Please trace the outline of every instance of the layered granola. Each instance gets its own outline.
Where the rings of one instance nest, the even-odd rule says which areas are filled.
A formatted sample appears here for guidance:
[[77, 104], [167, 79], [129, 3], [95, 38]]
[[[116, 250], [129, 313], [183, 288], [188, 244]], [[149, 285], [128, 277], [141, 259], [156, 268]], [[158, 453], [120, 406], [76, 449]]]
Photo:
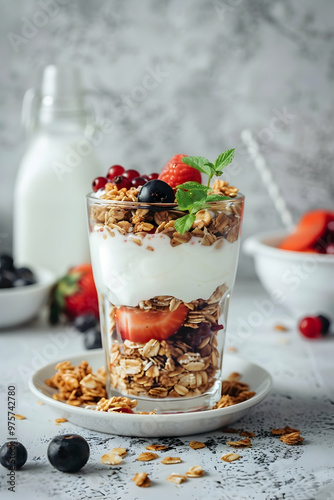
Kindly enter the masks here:
[[220, 374], [225, 333], [224, 324], [225, 318], [221, 319], [226, 299], [229, 295], [234, 282], [244, 198], [238, 194], [238, 189], [218, 179], [213, 184], [212, 193], [230, 197], [230, 199], [208, 203], [193, 216], [192, 224], [182, 233], [177, 231], [176, 221], [186, 214], [174, 203], [161, 204], [138, 203], [140, 188], [119, 189], [111, 181], [105, 185], [102, 195], [90, 198], [89, 217], [91, 252], [102, 314], [104, 347], [107, 351], [110, 390], [125, 395], [157, 399], [174, 398], [188, 398], [202, 395], [215, 390]]

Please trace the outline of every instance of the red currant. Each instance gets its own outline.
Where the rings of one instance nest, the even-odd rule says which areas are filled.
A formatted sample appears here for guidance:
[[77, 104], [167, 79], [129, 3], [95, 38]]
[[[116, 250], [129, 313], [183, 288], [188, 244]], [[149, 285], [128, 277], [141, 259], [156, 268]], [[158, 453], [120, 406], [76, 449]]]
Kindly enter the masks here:
[[158, 173], [151, 173], [150, 175], [149, 173], [148, 180], [153, 180], [158, 179], [159, 175]]
[[146, 181], [150, 180], [148, 175], [144, 174], [142, 176], [140, 176], [146, 180]]
[[108, 179], [104, 177], [98, 177], [94, 179], [92, 183], [92, 188], [94, 192], [96, 192], [100, 189], [103, 189], [105, 185], [108, 181]]
[[136, 187], [136, 188], [143, 185], [148, 181], [142, 177], [136, 177], [131, 180], [132, 186]]
[[298, 326], [301, 333], [304, 336], [311, 339], [316, 339], [321, 337], [322, 335], [323, 325], [321, 320], [319, 316], [315, 317], [309, 316], [311, 317], [306, 317], [304, 318], [300, 321]]
[[125, 177], [121, 175], [114, 177], [112, 181], [112, 185], [113, 183], [119, 190], [123, 188], [130, 189], [131, 185], [131, 181]]
[[326, 254], [334, 255], [334, 243], [331, 243], [327, 245], [326, 250]]
[[107, 178], [112, 181], [114, 177], [122, 175], [124, 171], [124, 168], [120, 165], [114, 165], [110, 167], [107, 174]]
[[135, 178], [140, 176], [140, 173], [138, 171], [131, 169], [127, 170], [122, 174], [122, 175], [130, 180], [134, 179]]

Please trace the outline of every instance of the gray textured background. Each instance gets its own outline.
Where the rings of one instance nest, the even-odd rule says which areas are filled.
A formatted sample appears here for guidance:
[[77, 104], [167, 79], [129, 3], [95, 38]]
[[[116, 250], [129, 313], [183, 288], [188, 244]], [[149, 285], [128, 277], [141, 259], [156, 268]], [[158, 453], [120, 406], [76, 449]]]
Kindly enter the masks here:
[[[26, 145], [24, 133], [20, 128], [20, 109], [25, 90], [35, 84], [38, 73], [45, 64], [66, 61], [75, 61], [83, 70], [90, 103], [99, 122], [111, 120], [113, 125], [97, 152], [106, 168], [113, 163], [122, 163], [129, 168], [144, 167], [149, 170], [158, 170], [174, 153], [199, 154], [213, 159], [224, 149], [236, 147], [239, 167], [230, 173], [231, 184], [236, 184], [247, 197], [243, 237], [261, 230], [280, 227], [281, 223], [259, 178], [241, 144], [240, 133], [247, 126], [253, 131], [295, 217], [311, 207], [333, 207], [334, 187], [334, 125], [333, 121], [334, 43], [334, 2], [330, 0], [217, 0], [213, 1], [199, 0], [126, 0], [1, 0], [0, 147], [1, 154], [0, 213], [0, 246], [6, 250], [11, 249], [12, 201], [16, 171]], [[42, 19], [38, 14], [49, 1], [54, 5], [55, 15], [48, 15], [44, 26], [38, 26], [30, 39], [24, 37], [15, 48], [8, 33], [22, 36], [22, 29], [27, 20], [38, 25]], [[142, 92], [146, 75], [153, 71], [162, 75], [154, 89]], [[252, 276], [252, 262], [243, 256], [240, 263], [240, 276]], [[274, 120], [283, 113], [284, 120]]]

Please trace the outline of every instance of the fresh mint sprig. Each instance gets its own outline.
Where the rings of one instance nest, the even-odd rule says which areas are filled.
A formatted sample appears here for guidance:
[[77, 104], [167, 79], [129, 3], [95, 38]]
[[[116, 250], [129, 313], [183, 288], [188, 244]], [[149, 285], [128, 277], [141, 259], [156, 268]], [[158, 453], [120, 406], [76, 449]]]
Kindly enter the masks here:
[[196, 218], [196, 214], [198, 211], [209, 207], [208, 202], [220, 201], [230, 199], [228, 196], [212, 194], [212, 190], [210, 187], [210, 183], [213, 176], [220, 176], [224, 167], [231, 163], [234, 156], [235, 149], [230, 149], [218, 156], [214, 163], [209, 162], [206, 158], [199, 156], [182, 157], [182, 162], [187, 164], [204, 174], [208, 175], [208, 182], [206, 186], [202, 184], [192, 181], [186, 182], [178, 186], [177, 185], [176, 198], [178, 205], [178, 209], [182, 211], [188, 211], [189, 213], [175, 221], [175, 229], [182, 235], [191, 228]]
[[208, 180], [207, 187], [209, 187], [211, 179], [214, 175], [218, 176], [222, 175], [222, 171], [224, 167], [231, 163], [234, 157], [235, 149], [230, 149], [220, 154], [213, 164], [203, 157], [199, 156], [190, 156], [182, 158], [182, 162], [187, 164], [199, 171], [203, 173], [208, 175]]

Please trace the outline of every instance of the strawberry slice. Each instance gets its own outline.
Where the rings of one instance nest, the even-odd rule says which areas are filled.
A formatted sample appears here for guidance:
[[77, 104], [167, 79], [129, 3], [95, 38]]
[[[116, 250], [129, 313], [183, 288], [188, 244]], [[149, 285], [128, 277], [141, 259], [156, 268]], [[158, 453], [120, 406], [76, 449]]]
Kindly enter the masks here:
[[201, 173], [197, 170], [182, 162], [182, 158], [188, 156], [183, 154], [176, 154], [168, 161], [159, 175], [159, 179], [162, 180], [168, 184], [173, 188], [185, 182], [192, 181], [196, 182], [201, 183]]
[[175, 334], [185, 321], [189, 310], [184, 304], [180, 304], [176, 310], [170, 311], [142, 310], [136, 307], [121, 306], [116, 312], [116, 326], [118, 331], [123, 339], [127, 339], [133, 342], [147, 343], [150, 339], [164, 340]]
[[329, 222], [334, 221], [334, 212], [323, 210], [313, 210], [315, 211], [310, 211], [304, 214], [300, 220], [294, 232], [288, 236], [280, 243], [279, 248], [281, 249], [293, 251], [310, 251], [312, 247], [323, 235]]

